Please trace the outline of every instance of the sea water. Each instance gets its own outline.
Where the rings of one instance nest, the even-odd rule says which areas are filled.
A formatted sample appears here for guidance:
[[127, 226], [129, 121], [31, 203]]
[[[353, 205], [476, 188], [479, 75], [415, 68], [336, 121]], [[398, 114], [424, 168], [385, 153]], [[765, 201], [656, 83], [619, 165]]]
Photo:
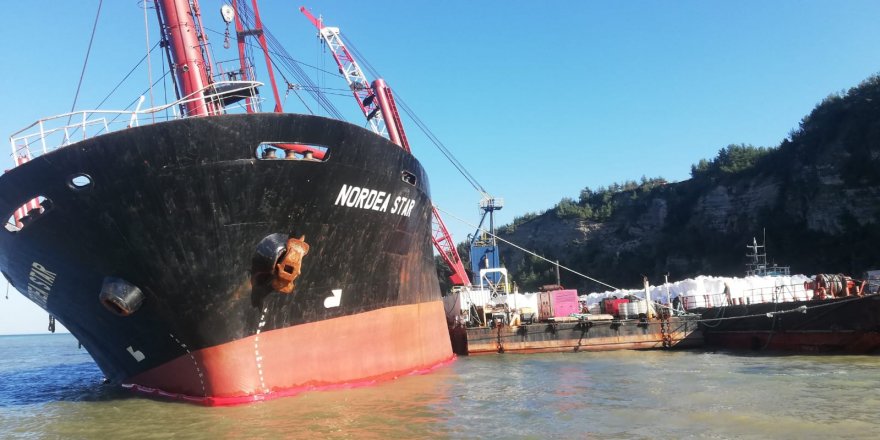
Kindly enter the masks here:
[[0, 336], [0, 438], [55, 439], [143, 439], [426, 438], [608, 438], [623, 439], [712, 438], [789, 438], [793, 439], [880, 438], [880, 356], [778, 356], [706, 351], [633, 351], [464, 357], [427, 375], [411, 376], [364, 388], [305, 393], [294, 397], [237, 406], [211, 408], [147, 398], [104, 384], [101, 372], [70, 335]]

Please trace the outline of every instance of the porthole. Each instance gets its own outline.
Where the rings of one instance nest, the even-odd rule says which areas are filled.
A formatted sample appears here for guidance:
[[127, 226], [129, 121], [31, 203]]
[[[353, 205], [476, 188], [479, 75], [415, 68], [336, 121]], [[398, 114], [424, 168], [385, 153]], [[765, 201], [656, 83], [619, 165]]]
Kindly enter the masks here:
[[71, 189], [76, 190], [82, 190], [87, 189], [92, 187], [93, 183], [92, 178], [88, 175], [84, 173], [80, 173], [72, 176], [68, 179], [68, 185]]

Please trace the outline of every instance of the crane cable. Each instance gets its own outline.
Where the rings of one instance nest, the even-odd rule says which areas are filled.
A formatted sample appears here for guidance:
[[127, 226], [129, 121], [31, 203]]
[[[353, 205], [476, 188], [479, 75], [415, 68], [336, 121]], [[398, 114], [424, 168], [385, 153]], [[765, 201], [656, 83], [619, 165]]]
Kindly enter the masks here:
[[[115, 86], [102, 100], [95, 108], [100, 109], [101, 107], [119, 88], [135, 71], [148, 57], [162, 42], [158, 42], [149, 50], [148, 54], [141, 58], [138, 62]], [[149, 87], [152, 89], [152, 86]]]
[[[90, 38], [85, 59], [79, 80], [74, 99], [73, 103], [71, 107], [70, 113], [73, 113], [75, 109], [86, 69], [94, 38], [96, 31], [101, 9], [104, 0], [99, 0], [99, 3]], [[68, 124], [72, 116], [72, 115], [68, 118]]]
[[[453, 165], [466, 180], [484, 197], [490, 197], [487, 191], [476, 179], [416, 114], [406, 103], [401, 96], [397, 95], [396, 100], [405, 113], [410, 117], [425, 135]], [[469, 226], [487, 234], [500, 241], [529, 254], [584, 278], [615, 290], [620, 290], [611, 285], [569, 268], [513, 243], [460, 218], [434, 205], [437, 210]], [[376, 78], [381, 78], [380, 74], [347, 37], [340, 33], [346, 42], [347, 46], [372, 76]]]
[[498, 240], [524, 252], [568, 271], [584, 278], [615, 290], [622, 290], [618, 288], [562, 265], [561, 265], [554, 261], [548, 259], [534, 252], [520, 246], [508, 240], [502, 238], [484, 229], [458, 217], [451, 213], [435, 205], [435, 208], [446, 215], [482, 232]]
[[[399, 103], [403, 111], [418, 127], [425, 135], [452, 164], [467, 181], [484, 197], [491, 197], [485, 189], [476, 179], [428, 127], [416, 114], [409, 105], [408, 106], [400, 94], [395, 94], [395, 101]], [[346, 37], [340, 31], [340, 35], [346, 41], [346, 45], [355, 56], [355, 57], [367, 70], [374, 78], [382, 78], [380, 74], [355, 46], [350, 39]]]
[[[99, 109], [108, 101], [119, 88], [135, 71], [148, 57], [150, 53], [160, 45], [158, 41], [150, 50], [147, 55], [141, 58], [131, 69], [114, 87], [94, 108]], [[75, 127], [70, 134], [71, 136], [79, 132], [80, 127]], [[155, 86], [158, 82], [151, 84], [148, 90], [144, 91], [144, 94]], [[121, 115], [117, 115], [109, 122], [111, 123], [115, 122]], [[136, 98], [134, 102], [127, 107], [126, 110], [132, 106], [139, 98]], [[167, 74], [163, 74], [161, 79], [164, 79]], [[103, 131], [102, 128], [99, 133]], [[69, 117], [68, 124], [70, 121]]]
[[[330, 116], [340, 120], [345, 119], [336, 107], [328, 100], [324, 94], [319, 92], [320, 87], [312, 81], [309, 75], [291, 55], [286, 50], [265, 25], [262, 25], [262, 31], [266, 39], [269, 52], [278, 55], [272, 61], [273, 66], [281, 72], [281, 68], [276, 64], [276, 60], [301, 84], [307, 86], [303, 88]], [[253, 28], [255, 22], [253, 10], [244, 2], [237, 3], [241, 13], [239, 15], [243, 25], [247, 28]], [[282, 73], [281, 76], [288, 84], [291, 84]], [[293, 89], [294, 93], [298, 95], [297, 91]]]
[[405, 102], [402, 97], [398, 96], [396, 101], [400, 103], [401, 107], [404, 111], [416, 124], [428, 138], [454, 166], [459, 172], [482, 196], [489, 197], [488, 193], [485, 189], [476, 179], [464, 166], [415, 113]]
[[[334, 76], [343, 79], [344, 77], [338, 73], [328, 70], [294, 59], [287, 53], [279, 53], [270, 47], [269, 52], [272, 56], [273, 66], [279, 70], [279, 74], [284, 82], [288, 84], [287, 96], [292, 91], [309, 113], [314, 115], [315, 113], [297, 90], [302, 90], [308, 92], [312, 92], [321, 93], [325, 95], [351, 97], [350, 88], [335, 88], [323, 86], [319, 87], [316, 85], [304, 85], [290, 82], [285, 74], [274, 61], [277, 58], [285, 58], [287, 62], [294, 63], [317, 71], [324, 75]], [[205, 28], [206, 31], [217, 35], [224, 36], [224, 33], [209, 28]], [[249, 42], [244, 43], [251, 50], [260, 48], [256, 44]]]

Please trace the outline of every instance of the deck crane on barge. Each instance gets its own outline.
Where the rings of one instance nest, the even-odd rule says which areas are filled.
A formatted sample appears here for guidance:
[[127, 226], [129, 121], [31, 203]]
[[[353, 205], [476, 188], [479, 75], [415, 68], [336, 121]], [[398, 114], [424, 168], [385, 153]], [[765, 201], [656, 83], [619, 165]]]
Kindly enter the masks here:
[[[341, 39], [339, 28], [324, 26], [322, 20], [315, 17], [304, 6], [299, 9], [318, 30], [320, 36], [330, 50], [355, 99], [374, 132], [387, 138], [407, 152], [411, 151], [391, 90], [382, 78], [377, 78], [370, 84], [359, 65]], [[453, 271], [450, 280], [453, 285], [467, 286], [471, 284], [451, 236], [440, 216], [436, 207], [432, 206], [432, 242], [443, 260]]]
[[[481, 219], [474, 234], [469, 237], [471, 265], [475, 285], [479, 285], [481, 289], [486, 288], [494, 295], [499, 294], [508, 294], [509, 290], [506, 269], [501, 267], [499, 253], [495, 231], [494, 211], [502, 209], [504, 201], [500, 198], [493, 197], [484, 193], [479, 205], [482, 214]], [[488, 230], [482, 228], [488, 216], [489, 221]]]

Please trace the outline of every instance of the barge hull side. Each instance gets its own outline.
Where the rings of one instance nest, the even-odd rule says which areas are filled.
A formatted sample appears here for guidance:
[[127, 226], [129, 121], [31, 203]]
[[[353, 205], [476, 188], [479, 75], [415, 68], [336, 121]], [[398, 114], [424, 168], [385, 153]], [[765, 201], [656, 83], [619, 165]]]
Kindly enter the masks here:
[[587, 326], [572, 323], [523, 325], [519, 327], [483, 328], [466, 328], [466, 343], [467, 354], [517, 353], [566, 352], [657, 349], [670, 348], [695, 348], [703, 345], [702, 335], [694, 319], [689, 320], [673, 318], [669, 335], [670, 347], [664, 347], [664, 336], [660, 322], [641, 323], [633, 321], [603, 322]]
[[862, 354], [876, 352], [880, 349], [880, 333], [876, 332], [850, 331], [815, 331], [793, 332], [747, 331], [722, 332], [706, 333], [706, 345], [743, 350], [760, 350], [783, 351], [810, 353], [839, 353]]

